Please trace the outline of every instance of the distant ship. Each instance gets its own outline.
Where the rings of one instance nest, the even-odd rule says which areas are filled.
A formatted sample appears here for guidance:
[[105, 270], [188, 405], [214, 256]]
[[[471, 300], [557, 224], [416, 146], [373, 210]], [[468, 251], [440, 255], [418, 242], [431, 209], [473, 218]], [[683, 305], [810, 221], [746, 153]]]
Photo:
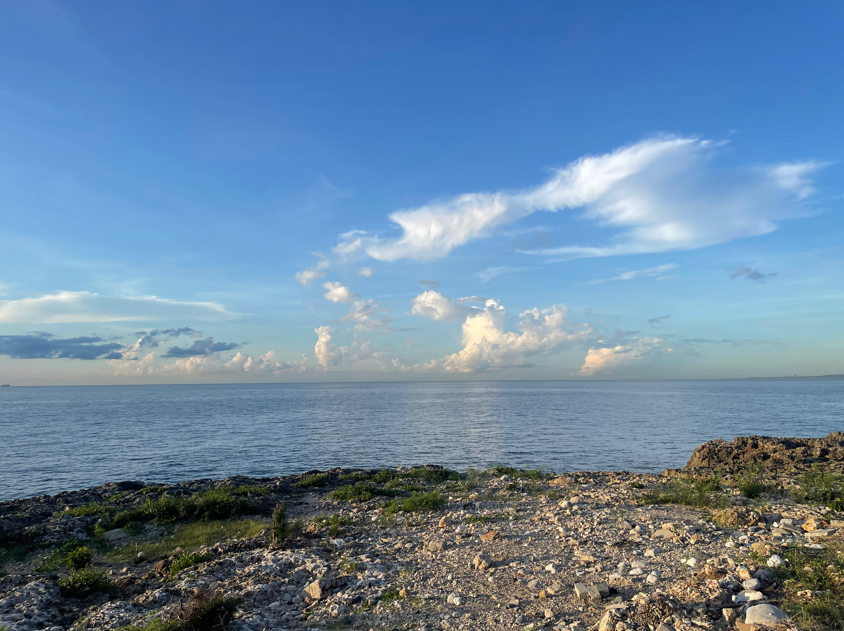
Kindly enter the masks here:
[[10, 384], [0, 384], [0, 387], [11, 387]]

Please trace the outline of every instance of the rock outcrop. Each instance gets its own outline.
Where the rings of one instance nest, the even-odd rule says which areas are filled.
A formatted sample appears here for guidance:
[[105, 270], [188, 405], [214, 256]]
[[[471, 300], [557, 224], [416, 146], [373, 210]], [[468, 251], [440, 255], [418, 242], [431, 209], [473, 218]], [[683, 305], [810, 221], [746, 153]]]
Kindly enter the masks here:
[[703, 444], [695, 449], [684, 470], [693, 474], [719, 472], [723, 474], [736, 474], [744, 471], [753, 463], [760, 463], [764, 468], [766, 473], [773, 476], [792, 475], [811, 469], [815, 465], [822, 465], [825, 471], [840, 473], [844, 472], [844, 432], [834, 432], [823, 438], [779, 438], [760, 436], [738, 437], [732, 441], [714, 440]]

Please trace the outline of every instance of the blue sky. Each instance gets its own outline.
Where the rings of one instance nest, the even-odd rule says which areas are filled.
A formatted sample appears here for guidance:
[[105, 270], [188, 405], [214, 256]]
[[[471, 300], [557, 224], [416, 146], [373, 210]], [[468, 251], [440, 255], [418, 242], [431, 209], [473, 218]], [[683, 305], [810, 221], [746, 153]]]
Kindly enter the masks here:
[[31, 384], [438, 379], [707, 378], [844, 373], [844, 226], [842, 196], [844, 9], [840, 3], [328, 2], [57, 2], [4, 2], [0, 13], [0, 383]]

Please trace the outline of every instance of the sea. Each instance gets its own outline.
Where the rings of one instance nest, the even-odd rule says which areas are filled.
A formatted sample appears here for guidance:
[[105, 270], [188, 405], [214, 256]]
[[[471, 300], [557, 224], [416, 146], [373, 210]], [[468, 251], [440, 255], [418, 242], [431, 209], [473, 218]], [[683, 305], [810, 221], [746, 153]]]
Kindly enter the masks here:
[[624, 470], [650, 473], [684, 466], [695, 447], [714, 438], [731, 439], [740, 435], [819, 437], [844, 428], [844, 380], [799, 380], [457, 382], [23, 387], [0, 388], [0, 500], [49, 494], [123, 480], [164, 482], [243, 475], [257, 477], [285, 475], [335, 467], [393, 467], [401, 465], [437, 464], [462, 471], [499, 464], [561, 472], [579, 470]]

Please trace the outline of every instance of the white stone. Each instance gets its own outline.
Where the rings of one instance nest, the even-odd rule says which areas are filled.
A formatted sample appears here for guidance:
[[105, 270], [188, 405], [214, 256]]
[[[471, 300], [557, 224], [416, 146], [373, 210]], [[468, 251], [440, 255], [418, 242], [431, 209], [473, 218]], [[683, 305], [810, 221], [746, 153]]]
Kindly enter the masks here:
[[775, 606], [768, 604], [759, 604], [748, 608], [745, 617], [746, 624], [755, 624], [771, 626], [779, 623], [789, 617], [783, 611]]

